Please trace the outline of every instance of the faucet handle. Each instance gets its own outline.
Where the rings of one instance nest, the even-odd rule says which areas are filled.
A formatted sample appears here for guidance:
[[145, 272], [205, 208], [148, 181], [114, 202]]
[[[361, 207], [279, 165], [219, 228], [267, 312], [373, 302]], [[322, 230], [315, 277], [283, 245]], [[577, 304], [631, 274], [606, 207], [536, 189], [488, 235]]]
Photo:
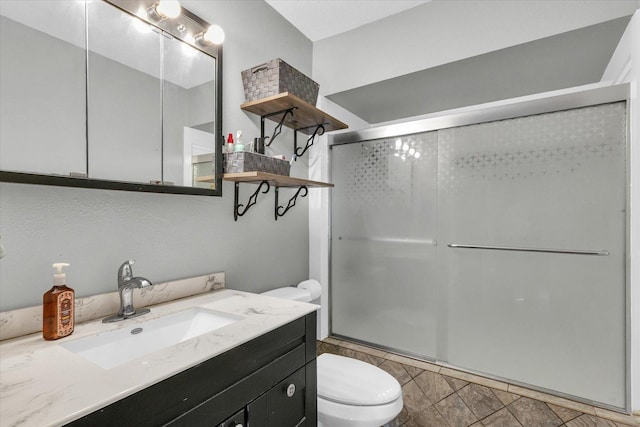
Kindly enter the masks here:
[[119, 267], [118, 274], [118, 279], [119, 283], [126, 280], [130, 280], [133, 277], [132, 268], [131, 266], [135, 263], [135, 259], [131, 259], [126, 261]]

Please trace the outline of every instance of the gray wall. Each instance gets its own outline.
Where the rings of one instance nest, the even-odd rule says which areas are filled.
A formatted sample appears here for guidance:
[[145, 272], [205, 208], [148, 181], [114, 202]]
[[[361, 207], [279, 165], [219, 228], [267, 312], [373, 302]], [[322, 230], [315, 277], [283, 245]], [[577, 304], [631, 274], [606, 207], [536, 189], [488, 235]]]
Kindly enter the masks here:
[[[134, 273], [158, 282], [219, 271], [227, 271], [227, 287], [250, 291], [260, 291], [278, 286], [296, 283], [308, 277], [308, 209], [306, 199], [302, 199], [285, 217], [273, 221], [274, 198], [273, 191], [261, 197], [253, 208], [237, 222], [233, 222], [233, 184], [224, 183], [222, 198], [66, 188], [18, 184], [0, 183], [0, 235], [7, 254], [0, 261], [0, 311], [41, 304], [43, 293], [51, 286], [52, 262], [69, 261], [68, 282], [79, 297], [116, 290], [116, 268], [127, 258], [136, 258]], [[259, 119], [240, 110], [239, 105], [244, 101], [240, 71], [278, 56], [305, 73], [311, 74], [312, 58], [312, 43], [262, 1], [183, 1], [184, 6], [211, 22], [219, 23], [225, 30], [227, 37], [224, 46], [223, 128], [227, 133], [242, 129], [247, 139], [259, 135]], [[289, 155], [292, 149], [291, 132], [285, 132], [273, 146], [273, 151]], [[292, 169], [292, 175], [304, 177], [307, 173], [307, 163], [297, 162]], [[241, 186], [241, 199], [246, 201], [253, 186]]]
[[331, 94], [501, 49], [632, 14], [640, 5], [639, 0], [607, 0], [585, 1], [565, 0], [561, 1], [549, 0], [530, 1], [526, 0], [492, 0], [440, 1], [436, 0], [387, 18], [314, 43], [314, 79], [320, 84], [321, 94]]

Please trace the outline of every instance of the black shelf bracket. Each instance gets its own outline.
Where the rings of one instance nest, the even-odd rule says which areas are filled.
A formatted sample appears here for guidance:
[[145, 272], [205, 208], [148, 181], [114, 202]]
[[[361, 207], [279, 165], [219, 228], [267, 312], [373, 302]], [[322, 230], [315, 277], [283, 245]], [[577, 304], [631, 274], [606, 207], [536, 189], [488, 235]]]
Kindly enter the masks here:
[[309, 128], [305, 128], [297, 129], [294, 133], [294, 151], [293, 160], [296, 161], [298, 157], [302, 157], [306, 152], [314, 143], [317, 136], [321, 136], [325, 133], [325, 129], [322, 123], [316, 126], [314, 131], [308, 139], [307, 138], [306, 144], [303, 148], [298, 146], [297, 139], [297, 134], [298, 130], [305, 129]]
[[[234, 220], [237, 221], [239, 217], [244, 215], [251, 207], [257, 203], [257, 198], [260, 192], [264, 193], [268, 193], [270, 186], [269, 181], [262, 181], [259, 185], [255, 192], [250, 196], [246, 206], [243, 204], [239, 204], [238, 200], [239, 198], [239, 182], [235, 182], [234, 201]], [[262, 189], [266, 184], [266, 187], [263, 191]]]
[[[293, 118], [294, 114], [294, 110], [298, 107], [293, 107], [288, 109], [276, 112], [261, 116], [261, 135], [267, 147], [271, 145], [278, 135], [282, 132], [282, 128], [287, 117], [289, 115]], [[279, 115], [282, 114], [282, 116], [271, 137], [265, 137], [265, 119], [274, 116]], [[267, 144], [267, 139], [269, 140]]]
[[[279, 216], [280, 217], [284, 216], [296, 203], [298, 197], [306, 197], [308, 193], [308, 190], [306, 186], [300, 186], [294, 195], [289, 200], [286, 207], [280, 206], [279, 203], [279, 189], [277, 186], [275, 189], [275, 220], [277, 221]], [[305, 192], [301, 194], [302, 190]]]

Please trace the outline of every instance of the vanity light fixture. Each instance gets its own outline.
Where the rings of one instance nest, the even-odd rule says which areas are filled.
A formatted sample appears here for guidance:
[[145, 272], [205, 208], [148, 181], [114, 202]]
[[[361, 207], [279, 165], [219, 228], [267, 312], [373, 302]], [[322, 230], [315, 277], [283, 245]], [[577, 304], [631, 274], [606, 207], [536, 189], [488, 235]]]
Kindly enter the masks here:
[[219, 45], [223, 43], [225, 38], [225, 34], [222, 28], [218, 25], [214, 25], [216, 24], [210, 26], [206, 32], [200, 32], [194, 36], [194, 41], [202, 46], [209, 46], [213, 44]]
[[225, 36], [223, 29], [218, 25], [212, 25], [181, 5], [178, 0], [103, 0], [134, 16], [165, 33], [214, 58], [218, 58], [221, 53], [223, 43]]
[[172, 19], [178, 17], [181, 13], [181, 8], [180, 4], [178, 0], [160, 0], [147, 9], [147, 13], [149, 17], [153, 20], [158, 22], [167, 19]]

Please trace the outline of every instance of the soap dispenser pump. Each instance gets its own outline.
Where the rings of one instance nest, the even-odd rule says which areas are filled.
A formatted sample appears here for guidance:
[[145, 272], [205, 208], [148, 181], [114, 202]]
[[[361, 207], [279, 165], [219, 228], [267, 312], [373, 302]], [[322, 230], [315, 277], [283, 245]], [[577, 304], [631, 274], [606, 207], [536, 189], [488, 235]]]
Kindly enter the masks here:
[[62, 269], [70, 265], [67, 263], [54, 263], [53, 267], [58, 271], [54, 274], [53, 287], [43, 295], [43, 329], [42, 331], [44, 340], [55, 340], [70, 335], [74, 330], [75, 315], [74, 290], [66, 286], [66, 274], [63, 273]]

